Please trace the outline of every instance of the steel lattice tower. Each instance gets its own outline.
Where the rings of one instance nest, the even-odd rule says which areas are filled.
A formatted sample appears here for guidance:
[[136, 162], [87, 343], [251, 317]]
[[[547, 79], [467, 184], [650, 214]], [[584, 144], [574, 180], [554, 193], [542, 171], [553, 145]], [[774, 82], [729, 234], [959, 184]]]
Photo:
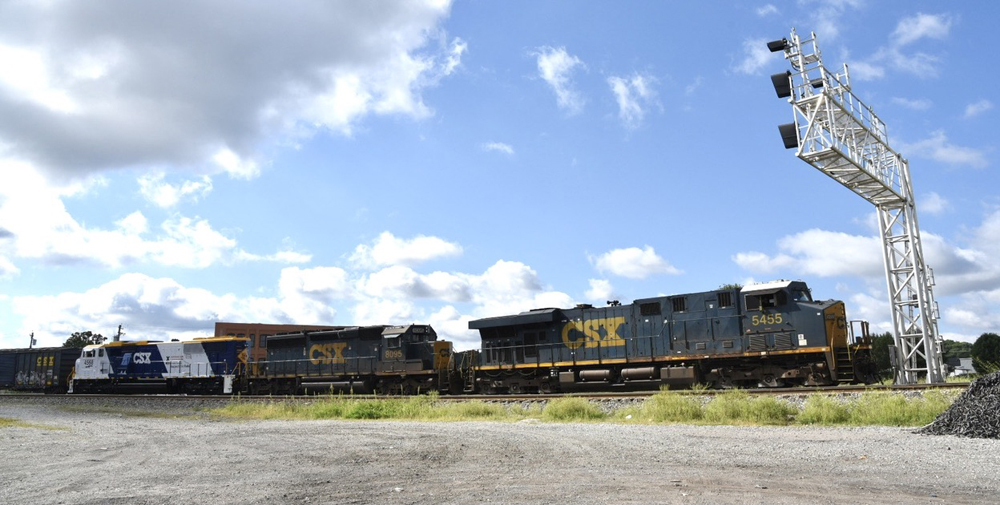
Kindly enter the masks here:
[[896, 384], [917, 383], [919, 374], [925, 373], [928, 383], [944, 382], [941, 342], [937, 327], [937, 306], [933, 296], [933, 274], [925, 264], [917, 220], [916, 206], [907, 161], [890, 147], [884, 123], [851, 92], [847, 64], [840, 75], [831, 72], [823, 65], [814, 32], [809, 40], [802, 41], [793, 29], [790, 38], [767, 43], [772, 52], [783, 51], [793, 70], [771, 76], [778, 98], [787, 98], [793, 109], [794, 122], [778, 126], [786, 148], [797, 148], [797, 156], [874, 205], [877, 211], [896, 346]]

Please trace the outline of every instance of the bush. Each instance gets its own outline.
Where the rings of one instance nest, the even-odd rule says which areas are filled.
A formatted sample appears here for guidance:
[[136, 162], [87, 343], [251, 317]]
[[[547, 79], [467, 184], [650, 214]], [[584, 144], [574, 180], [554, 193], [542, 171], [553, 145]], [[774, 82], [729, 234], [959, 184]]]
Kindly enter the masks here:
[[585, 399], [581, 398], [561, 398], [553, 400], [546, 406], [542, 412], [544, 418], [548, 420], [564, 422], [575, 421], [588, 421], [604, 419], [606, 416], [599, 408]]
[[673, 423], [692, 422], [702, 419], [703, 415], [701, 401], [696, 396], [662, 392], [651, 397], [644, 403], [637, 414], [641, 419], [653, 422], [669, 422]]
[[803, 424], [820, 424], [825, 425], [840, 424], [844, 424], [848, 422], [850, 418], [850, 413], [848, 405], [838, 401], [830, 396], [820, 395], [814, 395], [807, 398], [802, 411], [796, 418], [796, 422]]
[[745, 392], [737, 390], [722, 393], [707, 404], [704, 410], [704, 420], [713, 424], [745, 424], [784, 425], [789, 423], [790, 418], [799, 412], [796, 408], [771, 397], [756, 397], [752, 398]]

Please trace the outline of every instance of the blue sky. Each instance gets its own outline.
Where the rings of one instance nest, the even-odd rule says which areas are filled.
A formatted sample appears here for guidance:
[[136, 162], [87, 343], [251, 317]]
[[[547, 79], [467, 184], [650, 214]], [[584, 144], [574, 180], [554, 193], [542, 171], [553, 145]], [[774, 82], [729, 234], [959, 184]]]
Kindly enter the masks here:
[[467, 320], [531, 309], [715, 289], [721, 285], [787, 278], [807, 281], [815, 297], [843, 299], [851, 317], [869, 319], [878, 332], [891, 328], [874, 208], [782, 148], [776, 125], [792, 120], [791, 106], [775, 97], [768, 75], [788, 68], [780, 53], [767, 53], [765, 41], [815, 30], [827, 66], [850, 65], [853, 89], [886, 122], [891, 145], [909, 159], [927, 262], [935, 269], [943, 337], [967, 341], [1000, 328], [1000, 204], [996, 187], [997, 76], [992, 35], [998, 8], [988, 2], [822, 0], [791, 2], [484, 2], [77, 2], [0, 1], [0, 347], [24, 347], [32, 331], [41, 345], [58, 345], [75, 330], [113, 334], [120, 323], [129, 339], [186, 338], [211, 334], [215, 321], [318, 324], [429, 323], [464, 349], [479, 343]]

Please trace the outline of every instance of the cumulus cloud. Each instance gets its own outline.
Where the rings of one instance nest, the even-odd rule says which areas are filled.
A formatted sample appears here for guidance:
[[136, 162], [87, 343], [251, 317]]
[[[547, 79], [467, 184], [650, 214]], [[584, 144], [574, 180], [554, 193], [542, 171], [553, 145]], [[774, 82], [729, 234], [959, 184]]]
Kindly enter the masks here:
[[589, 279], [589, 285], [590, 287], [585, 294], [585, 297], [595, 305], [604, 303], [608, 301], [620, 298], [616, 293], [610, 281], [605, 279]]
[[953, 21], [949, 14], [934, 14], [917, 13], [916, 15], [905, 18], [900, 21], [891, 36], [892, 43], [896, 46], [904, 46], [924, 38], [943, 39], [948, 37]]
[[198, 180], [189, 180], [179, 184], [171, 184], [165, 181], [165, 173], [161, 172], [144, 174], [138, 178], [140, 193], [149, 201], [162, 208], [168, 208], [176, 206], [181, 200], [186, 198], [195, 201], [206, 196], [212, 189], [211, 177], [203, 176]]
[[772, 58], [772, 54], [766, 47], [767, 40], [763, 38], [753, 38], [743, 40], [743, 55], [741, 60], [733, 66], [733, 70], [738, 73], [749, 75], [757, 75], [763, 69]]
[[352, 263], [364, 267], [372, 267], [390, 265], [400, 265], [411, 266], [438, 258], [459, 256], [462, 252], [462, 247], [455, 243], [448, 242], [440, 238], [420, 235], [411, 239], [396, 238], [392, 233], [387, 231], [380, 234], [371, 246], [364, 244], [357, 246], [351, 258]]
[[287, 5], [260, 3], [242, 5], [237, 9], [222, 1], [114, 4], [57, 0], [46, 2], [5, 2], [0, 9], [0, 68], [0, 133], [11, 156], [54, 171], [76, 174], [133, 166], [203, 166], [248, 179], [258, 174], [261, 143], [276, 133], [294, 137], [326, 130], [346, 134], [367, 116], [393, 114], [421, 118], [432, 113], [421, 93], [458, 68], [467, 45], [458, 38], [449, 42], [439, 25], [450, 14], [450, 1], [433, 0], [396, 3], [343, 2]]
[[976, 102], [970, 104], [966, 107], [964, 115], [965, 118], [969, 118], [977, 116], [993, 108], [993, 103], [989, 100], [983, 99]]
[[593, 265], [601, 272], [609, 272], [624, 277], [635, 279], [643, 279], [652, 275], [661, 274], [676, 275], [682, 272], [658, 255], [652, 247], [648, 245], [641, 249], [636, 247], [620, 249], [614, 249], [599, 256], [590, 258]]
[[569, 54], [564, 47], [556, 48], [545, 46], [537, 49], [533, 54], [537, 60], [537, 65], [540, 77], [552, 88], [556, 95], [558, 106], [571, 114], [581, 112], [585, 101], [573, 84], [572, 77], [573, 70], [586, 67], [578, 57]]
[[443, 272], [420, 273], [408, 267], [392, 265], [370, 274], [329, 266], [307, 268], [289, 267], [282, 269], [272, 295], [247, 297], [184, 286], [171, 278], [157, 278], [142, 274], [128, 273], [92, 289], [49, 296], [13, 296], [11, 300], [14, 312], [23, 317], [23, 327], [37, 332], [42, 345], [56, 345], [74, 331], [88, 330], [107, 333], [121, 324], [136, 338], [160, 339], [205, 336], [211, 332], [214, 322], [222, 320], [290, 324], [396, 324], [430, 322], [442, 337], [460, 343], [463, 349], [478, 345], [478, 337], [466, 327], [469, 319], [515, 313], [541, 307], [572, 307], [576, 302], [565, 293], [545, 289], [536, 272], [523, 263], [500, 260], [481, 273]]
[[758, 252], [742, 252], [735, 255], [732, 259], [743, 268], [755, 273], [796, 277], [815, 275], [821, 276], [852, 275], [872, 276], [882, 274], [883, 264], [881, 246], [877, 237], [858, 236], [816, 229], [781, 238], [778, 242], [778, 248], [781, 252], [773, 256]]
[[[780, 238], [777, 243], [778, 251], [775, 255], [754, 251], [737, 253], [732, 260], [749, 272], [789, 278], [799, 278], [812, 276], [827, 277], [854, 277], [863, 279], [877, 285], [885, 281], [882, 247], [878, 236], [862, 236], [817, 229], [813, 229]], [[937, 293], [943, 295], [1000, 288], [1000, 264], [992, 259], [1000, 256], [1000, 210], [985, 217], [982, 224], [971, 233], [966, 245], [961, 246], [949, 242], [939, 235], [925, 231], [920, 232], [925, 261], [933, 269], [937, 284]]]
[[929, 14], [919, 13], [900, 20], [892, 34], [890, 34], [888, 44], [881, 47], [871, 56], [865, 60], [851, 63], [851, 68], [855, 71], [854, 75], [861, 80], [872, 80], [884, 77], [887, 68], [921, 77], [937, 75], [940, 57], [918, 50], [913, 50], [911, 46], [924, 39], [941, 40], [948, 38], [954, 19], [948, 14]]
[[616, 99], [619, 109], [619, 118], [626, 128], [634, 129], [640, 126], [648, 108], [659, 105], [656, 92], [653, 88], [657, 81], [651, 76], [636, 73], [629, 77], [612, 76], [608, 78], [608, 83]]
[[863, 0], [818, 0], [810, 3], [811, 21], [810, 25], [814, 27], [813, 30], [824, 40], [834, 40], [839, 36], [841, 19], [848, 9], [859, 9], [863, 4]]
[[920, 211], [935, 215], [941, 214], [951, 209], [951, 205], [944, 197], [934, 192], [932, 192], [915, 201], [918, 203]]
[[913, 156], [928, 158], [952, 166], [965, 166], [975, 168], [984, 168], [989, 165], [984, 151], [975, 148], [959, 146], [950, 142], [943, 130], [936, 130], [928, 138], [911, 143], [902, 143], [900, 151]]
[[[112, 228], [93, 227], [78, 222], [67, 210], [62, 198], [86, 192], [87, 184], [73, 183], [62, 186], [53, 185], [31, 166], [0, 161], [0, 222], [5, 223], [8, 238], [0, 240], [0, 256], [6, 257], [8, 263], [21, 260], [30, 260], [52, 265], [85, 264], [113, 268], [144, 262], [188, 268], [204, 268], [218, 263], [229, 264], [245, 260], [265, 260], [283, 262], [308, 260], [307, 255], [286, 251], [264, 256], [246, 252], [239, 247], [236, 240], [214, 229], [207, 220], [176, 215], [170, 216], [154, 229], [145, 215], [135, 211], [116, 221]], [[145, 181], [153, 196], [158, 179], [153, 178]], [[176, 187], [178, 199], [185, 190], [182, 185]]]

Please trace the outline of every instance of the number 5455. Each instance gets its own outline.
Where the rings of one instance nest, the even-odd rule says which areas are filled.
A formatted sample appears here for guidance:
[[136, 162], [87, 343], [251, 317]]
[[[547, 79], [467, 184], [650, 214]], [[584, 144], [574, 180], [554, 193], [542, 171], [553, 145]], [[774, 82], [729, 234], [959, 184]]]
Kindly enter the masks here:
[[783, 321], [782, 315], [779, 313], [777, 314], [769, 314], [753, 315], [751, 319], [751, 324], [755, 326], [760, 325], [766, 325], [781, 324]]

